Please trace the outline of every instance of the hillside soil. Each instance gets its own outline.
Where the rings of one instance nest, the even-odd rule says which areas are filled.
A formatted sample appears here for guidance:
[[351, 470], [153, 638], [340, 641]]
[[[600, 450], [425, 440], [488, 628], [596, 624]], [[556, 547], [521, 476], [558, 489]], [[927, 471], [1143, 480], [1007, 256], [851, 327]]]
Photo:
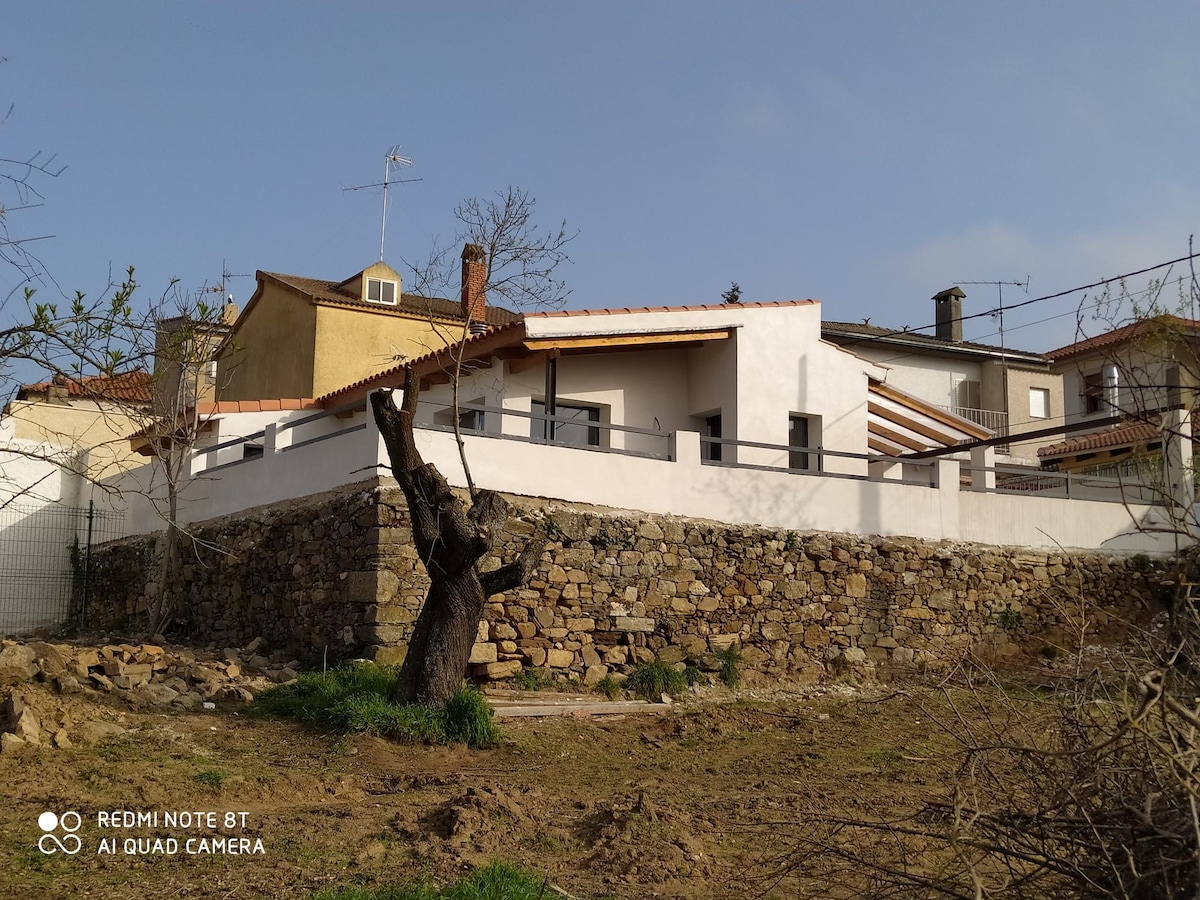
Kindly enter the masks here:
[[[939, 692], [919, 702], [894, 686], [838, 684], [809, 688], [758, 687], [736, 692], [707, 687], [660, 714], [504, 720], [502, 745], [493, 750], [405, 745], [365, 735], [342, 737], [256, 716], [245, 705], [224, 700], [214, 710], [136, 711], [94, 694], [57, 695], [46, 685], [30, 684], [23, 691], [43, 721], [110, 721], [126, 731], [64, 748], [26, 747], [0, 755], [0, 896], [31, 898], [211, 898], [306, 897], [318, 889], [340, 886], [376, 887], [425, 876], [440, 883], [456, 878], [472, 865], [496, 859], [514, 861], [548, 878], [548, 897], [684, 898], [853, 896], [855, 888], [779, 871], [788, 858], [789, 834], [813, 810], [866, 816], [918, 809], [926, 798], [943, 796], [958, 760], [955, 740], [929, 718]], [[39, 815], [79, 811], [80, 853], [40, 851]], [[261, 839], [262, 853], [211, 852], [218, 838], [249, 838], [236, 849], [251, 849]], [[205, 818], [187, 827], [165, 815], [217, 812], [216, 828]], [[124, 827], [119, 812], [158, 813], [159, 821]], [[246, 814], [226, 829], [224, 813]], [[63, 839], [69, 819], [52, 834]], [[102, 838], [113, 852], [99, 853]]]

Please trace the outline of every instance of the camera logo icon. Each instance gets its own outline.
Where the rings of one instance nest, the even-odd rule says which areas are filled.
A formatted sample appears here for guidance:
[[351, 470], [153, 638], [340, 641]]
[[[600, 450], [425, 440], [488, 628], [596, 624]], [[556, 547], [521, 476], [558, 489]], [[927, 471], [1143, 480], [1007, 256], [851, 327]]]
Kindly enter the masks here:
[[[60, 852], [70, 855], [78, 854], [82, 847], [82, 841], [75, 832], [81, 827], [82, 821], [80, 814], [74, 811], [65, 812], [60, 816], [50, 811], [45, 811], [38, 818], [38, 824], [43, 833], [38, 843], [39, 850], [44, 854], [51, 855]], [[61, 837], [56, 833], [60, 827], [63, 833]]]

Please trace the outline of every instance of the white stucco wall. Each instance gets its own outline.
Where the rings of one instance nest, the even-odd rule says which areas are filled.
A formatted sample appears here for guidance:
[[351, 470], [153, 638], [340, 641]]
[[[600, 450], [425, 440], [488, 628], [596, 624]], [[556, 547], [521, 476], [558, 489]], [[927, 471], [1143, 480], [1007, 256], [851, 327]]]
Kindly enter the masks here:
[[[699, 433], [678, 431], [674, 436], [675, 460], [661, 460], [477, 435], [464, 436], [476, 484], [509, 493], [785, 529], [896, 535], [1042, 547], [1142, 548], [1135, 523], [1147, 520], [1148, 506], [960, 491], [958, 462], [950, 460], [905, 468], [904, 477], [925, 484], [907, 484], [893, 480], [874, 481], [701, 464]], [[220, 468], [202, 476], [184, 490], [181, 522], [200, 521], [266, 504], [317, 493], [390, 471], [380, 436], [370, 427]], [[153, 501], [161, 501], [162, 489], [149, 468], [124, 475], [111, 486], [124, 489], [129, 533], [148, 533], [163, 527]], [[418, 428], [416, 441], [426, 461], [435, 463], [452, 484], [465, 484], [452, 433]]]
[[938, 357], [931, 354], [920, 355], [897, 348], [887, 349], [855, 344], [853, 351], [887, 368], [885, 383], [935, 405], [946, 407], [956, 405], [955, 385], [962, 380], [982, 381], [981, 367], [977, 360]]

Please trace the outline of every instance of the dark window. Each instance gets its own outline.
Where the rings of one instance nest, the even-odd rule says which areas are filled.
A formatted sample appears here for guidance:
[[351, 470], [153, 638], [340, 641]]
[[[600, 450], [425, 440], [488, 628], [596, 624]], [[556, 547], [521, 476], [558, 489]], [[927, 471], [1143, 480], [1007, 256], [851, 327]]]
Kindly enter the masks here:
[[[809, 420], [808, 416], [792, 415], [789, 419], [789, 447], [796, 448], [811, 448]], [[812, 456], [806, 452], [792, 450], [789, 454], [789, 468], [807, 471], [812, 469]]]
[[1104, 401], [1104, 381], [1102, 371], [1084, 375], [1083, 380], [1083, 397], [1085, 414], [1100, 412], [1106, 408]]
[[1177, 406], [1182, 402], [1181, 383], [1181, 373], [1180, 366], [1169, 366], [1166, 373], [1167, 389], [1167, 405], [1172, 407]]
[[[600, 428], [591, 427], [583, 423], [600, 422], [600, 411], [598, 407], [585, 406], [559, 402], [556, 407], [553, 426], [554, 442], [571, 446], [583, 447], [600, 445]], [[546, 414], [546, 406], [544, 401], [535, 401], [531, 402], [531, 437], [546, 440], [548, 435], [550, 423], [543, 418]]]
[[[718, 439], [722, 437], [722, 418], [720, 414], [705, 417], [704, 426], [704, 437]], [[723, 445], [719, 443], [701, 440], [701, 459], [709, 461], [721, 461]]]
[[242, 459], [246, 460], [262, 458], [264, 455], [264, 448], [260, 445], [246, 443], [242, 445], [243, 449], [243, 454]]

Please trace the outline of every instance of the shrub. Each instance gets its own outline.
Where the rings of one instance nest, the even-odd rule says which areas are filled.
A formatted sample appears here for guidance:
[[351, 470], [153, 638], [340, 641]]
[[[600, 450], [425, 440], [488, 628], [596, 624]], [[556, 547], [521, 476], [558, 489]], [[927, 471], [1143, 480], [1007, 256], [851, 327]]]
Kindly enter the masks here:
[[655, 660], [637, 666], [629, 676], [626, 683], [628, 687], [638, 697], [649, 700], [656, 700], [664, 694], [676, 696], [688, 689], [689, 683], [683, 671], [678, 670], [660, 660]]
[[717, 651], [715, 655], [721, 663], [719, 678], [729, 688], [735, 688], [740, 684], [741, 678], [740, 665], [743, 658], [739, 648], [732, 645]]

